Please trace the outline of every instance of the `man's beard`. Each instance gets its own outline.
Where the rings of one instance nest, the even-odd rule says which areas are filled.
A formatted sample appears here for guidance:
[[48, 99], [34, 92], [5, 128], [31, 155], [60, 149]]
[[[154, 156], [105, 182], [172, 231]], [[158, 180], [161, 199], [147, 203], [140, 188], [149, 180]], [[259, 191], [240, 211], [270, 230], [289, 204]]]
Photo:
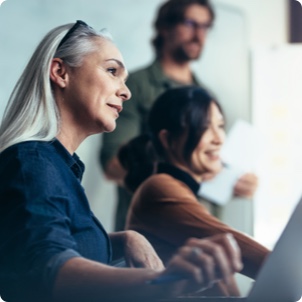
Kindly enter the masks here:
[[[183, 44], [174, 49], [175, 50], [171, 53], [174, 60], [179, 63], [186, 63], [186, 62], [199, 59], [200, 56], [202, 51], [202, 47], [200, 47], [200, 51], [197, 53], [193, 55], [188, 52], [190, 51], [187, 51], [184, 44]], [[192, 41], [188, 43], [191, 43], [195, 41]]]

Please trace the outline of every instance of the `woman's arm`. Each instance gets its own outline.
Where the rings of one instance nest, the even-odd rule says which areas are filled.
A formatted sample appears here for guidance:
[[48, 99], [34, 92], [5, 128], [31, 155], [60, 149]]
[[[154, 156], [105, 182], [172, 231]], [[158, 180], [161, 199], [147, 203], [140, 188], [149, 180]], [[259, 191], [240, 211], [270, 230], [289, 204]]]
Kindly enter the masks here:
[[[137, 229], [144, 230], [148, 233], [176, 247], [182, 245], [189, 237], [203, 238], [223, 233], [232, 233], [241, 248], [244, 265], [243, 273], [254, 279], [264, 260], [269, 253], [269, 250], [249, 236], [242, 233], [225, 224], [209, 213], [205, 207], [199, 203], [191, 190], [181, 182], [169, 176], [160, 174], [146, 182], [144, 187], [140, 189], [139, 194], [135, 194], [130, 211], [128, 222], [129, 229]], [[156, 224], [153, 218], [156, 217]]]
[[113, 260], [121, 258], [125, 258], [126, 264], [130, 267], [141, 267], [150, 268], [156, 270], [162, 270], [164, 267], [162, 262], [156, 253], [154, 249], [146, 238], [137, 232], [133, 231], [123, 231], [121, 232], [110, 233], [109, 236], [111, 241], [113, 253]]
[[[115, 268], [79, 257], [68, 260], [59, 271], [56, 280], [54, 288], [54, 301], [57, 302], [104, 301], [140, 301], [144, 298], [144, 301], [180, 295], [188, 292], [195, 291], [204, 286], [208, 286], [214, 282], [219, 278], [223, 278], [227, 282], [234, 272], [238, 272], [242, 267], [240, 255], [240, 251], [231, 235], [221, 235], [206, 239], [192, 239], [187, 241], [185, 246], [181, 248], [168, 264], [166, 269], [160, 272], [150, 269]], [[148, 283], [155, 278], [172, 274], [176, 274], [185, 278], [181, 281], [156, 285]]]

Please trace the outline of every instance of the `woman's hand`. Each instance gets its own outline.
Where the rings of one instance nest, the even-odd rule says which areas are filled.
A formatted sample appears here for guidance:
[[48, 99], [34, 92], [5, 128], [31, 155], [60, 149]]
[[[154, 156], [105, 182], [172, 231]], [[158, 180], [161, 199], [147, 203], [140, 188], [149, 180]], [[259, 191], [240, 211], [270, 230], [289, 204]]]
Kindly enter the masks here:
[[175, 286], [174, 295], [181, 294], [185, 291], [190, 292], [202, 288], [208, 288], [221, 278], [228, 284], [233, 281], [231, 279], [233, 274], [240, 271], [243, 266], [241, 259], [241, 253], [236, 241], [231, 234], [222, 234], [204, 239], [198, 239], [192, 238], [188, 240], [184, 246], [180, 248], [177, 254], [173, 256], [168, 264], [166, 269], [160, 276], [173, 275], [183, 277], [185, 281], [184, 288], [179, 286]]
[[246, 173], [240, 177], [234, 187], [233, 193], [235, 197], [236, 196], [246, 198], [252, 198], [254, 195], [258, 187], [258, 178], [255, 174], [251, 173]]

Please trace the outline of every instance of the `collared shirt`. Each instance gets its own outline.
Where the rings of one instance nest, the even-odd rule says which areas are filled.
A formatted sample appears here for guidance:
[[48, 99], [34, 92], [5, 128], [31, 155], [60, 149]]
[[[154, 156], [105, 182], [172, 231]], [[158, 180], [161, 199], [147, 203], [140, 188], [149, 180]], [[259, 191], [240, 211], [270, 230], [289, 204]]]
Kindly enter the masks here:
[[50, 301], [54, 281], [60, 267], [68, 260], [74, 257], [83, 257], [103, 263], [109, 263], [111, 259], [111, 246], [107, 233], [91, 211], [83, 188], [80, 183], [84, 170], [84, 165], [76, 154], [71, 155], [58, 140], [48, 142], [33, 141], [20, 143], [10, 147], [0, 154], [0, 290], [0, 294], [5, 301], [40, 302]]

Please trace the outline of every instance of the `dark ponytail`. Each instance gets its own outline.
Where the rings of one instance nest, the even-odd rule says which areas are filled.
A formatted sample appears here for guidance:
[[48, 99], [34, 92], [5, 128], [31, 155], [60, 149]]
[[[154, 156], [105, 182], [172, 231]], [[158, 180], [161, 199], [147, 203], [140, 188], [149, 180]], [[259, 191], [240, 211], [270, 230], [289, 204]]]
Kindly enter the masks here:
[[126, 188], [132, 192], [134, 192], [143, 181], [153, 174], [156, 168], [157, 158], [152, 142], [151, 135], [145, 134], [137, 137], [131, 140], [120, 148], [118, 154], [118, 158], [122, 166], [127, 172], [124, 181]]

